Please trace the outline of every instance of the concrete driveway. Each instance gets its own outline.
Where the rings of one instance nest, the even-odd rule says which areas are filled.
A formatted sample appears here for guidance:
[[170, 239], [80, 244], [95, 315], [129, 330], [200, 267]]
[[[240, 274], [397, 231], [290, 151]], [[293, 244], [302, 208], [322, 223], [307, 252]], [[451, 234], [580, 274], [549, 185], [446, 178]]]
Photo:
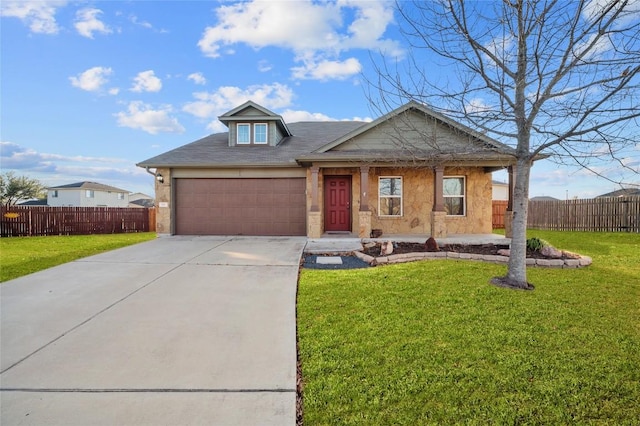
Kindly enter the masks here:
[[231, 237], [166, 237], [73, 262], [1, 284], [1, 363], [0, 424], [6, 425], [295, 425], [296, 351], [295, 300], [299, 261], [307, 238]]

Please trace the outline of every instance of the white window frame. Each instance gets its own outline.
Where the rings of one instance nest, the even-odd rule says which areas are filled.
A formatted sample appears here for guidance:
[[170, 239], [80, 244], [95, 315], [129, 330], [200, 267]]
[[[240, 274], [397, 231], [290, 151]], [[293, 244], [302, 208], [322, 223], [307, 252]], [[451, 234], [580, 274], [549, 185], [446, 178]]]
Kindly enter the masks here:
[[94, 190], [87, 189], [86, 191], [85, 189], [85, 197], [88, 198], [93, 198], [95, 197], [95, 193]]
[[[378, 216], [381, 217], [395, 218], [403, 216], [403, 198], [404, 184], [402, 176], [380, 176], [378, 182]], [[381, 202], [383, 198], [393, 198], [400, 199], [400, 211], [398, 215], [381, 214]], [[381, 181], [384, 179], [399, 179], [401, 188], [400, 189], [400, 195], [381, 195], [381, 187], [382, 189]]]
[[[256, 144], [260, 145], [264, 145], [268, 144], [268, 139], [269, 128], [268, 123], [254, 123], [253, 126], [253, 143]], [[257, 134], [256, 130], [257, 126], [264, 126], [265, 128], [265, 141], [263, 142], [258, 142], [256, 138]]]
[[[239, 145], [247, 145], [251, 144], [251, 125], [247, 123], [237, 123], [236, 134], [236, 143]], [[248, 129], [248, 137], [247, 141], [240, 141], [240, 128], [246, 126]]]
[[58, 190], [52, 190], [51, 193], [51, 197], [54, 198], [58, 198]]
[[119, 200], [124, 200], [125, 198], [125, 194], [123, 193], [118, 193], [117, 198]]
[[[462, 198], [462, 205], [463, 215], [454, 215], [447, 212], [447, 216], [458, 217], [465, 217], [467, 212], [466, 209], [466, 196], [467, 192], [466, 187], [466, 176], [443, 176], [443, 198], [445, 202], [447, 198]], [[445, 187], [444, 181], [448, 179], [462, 179], [462, 195], [447, 195], [444, 193]], [[446, 206], [446, 201], [444, 205]]]

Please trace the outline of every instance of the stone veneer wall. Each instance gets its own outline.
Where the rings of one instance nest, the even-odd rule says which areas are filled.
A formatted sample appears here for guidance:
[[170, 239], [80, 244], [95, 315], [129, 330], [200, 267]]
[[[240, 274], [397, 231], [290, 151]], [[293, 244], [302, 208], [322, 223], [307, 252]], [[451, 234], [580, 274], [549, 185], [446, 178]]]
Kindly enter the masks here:
[[492, 175], [484, 172], [483, 168], [445, 168], [445, 176], [466, 176], [466, 188], [467, 192], [466, 201], [466, 217], [461, 217], [447, 216], [446, 219], [447, 230], [448, 234], [492, 234]]
[[156, 198], [155, 203], [157, 211], [156, 216], [156, 232], [159, 234], [163, 234], [167, 235], [172, 233], [171, 226], [171, 212], [172, 208], [171, 189], [171, 169], [167, 168], [158, 168], [156, 174], [162, 175], [164, 180], [162, 184], [155, 179], [155, 188]]
[[[382, 229], [384, 234], [422, 234], [429, 235], [431, 231], [431, 213], [434, 201], [434, 172], [428, 168], [418, 168], [414, 169], [371, 167], [369, 174], [369, 208], [371, 212], [371, 229]], [[452, 234], [492, 233], [492, 195], [491, 174], [486, 172], [481, 168], [446, 168], [444, 176], [466, 176], [466, 217], [446, 217], [447, 233]], [[324, 176], [352, 176], [352, 194], [351, 211], [353, 232], [358, 232], [359, 226], [360, 192], [360, 167], [352, 168], [321, 168], [318, 177], [318, 187], [321, 230], [320, 235], [324, 230], [324, 199], [323, 194]], [[379, 177], [403, 177], [403, 217], [378, 217], [378, 185]], [[311, 210], [311, 171], [307, 169], [307, 211]]]

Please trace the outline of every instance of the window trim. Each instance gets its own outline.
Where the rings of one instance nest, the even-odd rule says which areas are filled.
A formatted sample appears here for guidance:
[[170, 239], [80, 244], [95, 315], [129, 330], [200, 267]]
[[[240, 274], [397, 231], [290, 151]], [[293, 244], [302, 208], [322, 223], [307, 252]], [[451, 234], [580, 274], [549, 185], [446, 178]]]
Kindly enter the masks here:
[[[239, 145], [250, 145], [252, 140], [251, 137], [251, 124], [247, 123], [237, 123], [236, 126], [236, 144]], [[239, 131], [240, 127], [244, 127], [245, 125], [248, 129], [248, 138], [246, 142], [244, 141], [241, 142], [239, 137], [240, 133]]]
[[[447, 216], [454, 217], [466, 217], [467, 213], [466, 206], [466, 193], [467, 195], [466, 186], [466, 176], [453, 175], [455, 176], [443, 176], [443, 199], [445, 202], [447, 198], [462, 198], [462, 208], [463, 212], [461, 215], [453, 214], [449, 214], [447, 211]], [[448, 179], [462, 179], [462, 195], [445, 195], [444, 190], [445, 186], [444, 181]]]
[[[261, 123], [253, 123], [253, 143], [257, 145], [267, 145], [268, 143], [268, 136], [269, 128], [268, 123], [264, 123], [260, 122]], [[265, 141], [263, 142], [258, 142], [256, 139], [257, 132], [256, 129], [257, 126], [265, 126]]]
[[[404, 184], [402, 176], [379, 176], [378, 181], [378, 217], [395, 218], [403, 217], [404, 213], [403, 205], [404, 203]], [[381, 195], [381, 179], [400, 179], [401, 185], [400, 195]], [[398, 215], [381, 214], [381, 200], [384, 198], [400, 198], [400, 211]]]

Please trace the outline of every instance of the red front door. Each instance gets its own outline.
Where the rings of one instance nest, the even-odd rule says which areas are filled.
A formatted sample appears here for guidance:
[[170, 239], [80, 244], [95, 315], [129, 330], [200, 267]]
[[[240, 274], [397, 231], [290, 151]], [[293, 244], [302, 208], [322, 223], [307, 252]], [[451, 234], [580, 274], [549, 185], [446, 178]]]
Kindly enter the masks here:
[[329, 232], [342, 231], [351, 232], [351, 216], [350, 212], [351, 192], [351, 176], [325, 176], [324, 181], [324, 198], [325, 220], [325, 231]]

